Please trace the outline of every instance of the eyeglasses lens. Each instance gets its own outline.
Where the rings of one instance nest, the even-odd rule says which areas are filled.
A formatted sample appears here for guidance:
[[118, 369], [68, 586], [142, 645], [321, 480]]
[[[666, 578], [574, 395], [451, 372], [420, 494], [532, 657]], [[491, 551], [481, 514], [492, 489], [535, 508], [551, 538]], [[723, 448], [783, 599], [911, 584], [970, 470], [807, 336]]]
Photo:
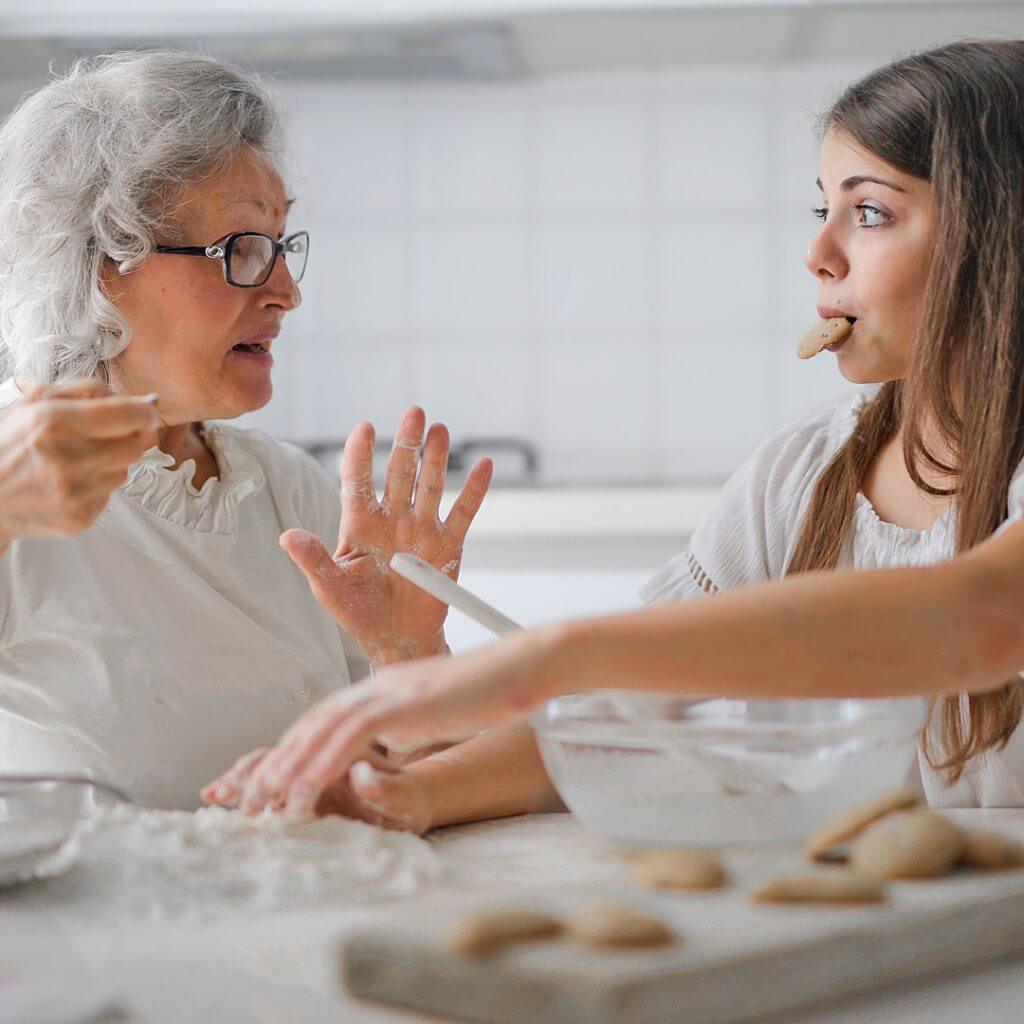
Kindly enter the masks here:
[[308, 256], [308, 237], [305, 233], [301, 233], [288, 240], [283, 255], [288, 270], [294, 282], [300, 281], [305, 272]]
[[260, 283], [268, 277], [274, 257], [274, 245], [268, 237], [253, 234], [236, 237], [231, 250], [228, 272], [231, 280], [240, 285], [254, 285]]

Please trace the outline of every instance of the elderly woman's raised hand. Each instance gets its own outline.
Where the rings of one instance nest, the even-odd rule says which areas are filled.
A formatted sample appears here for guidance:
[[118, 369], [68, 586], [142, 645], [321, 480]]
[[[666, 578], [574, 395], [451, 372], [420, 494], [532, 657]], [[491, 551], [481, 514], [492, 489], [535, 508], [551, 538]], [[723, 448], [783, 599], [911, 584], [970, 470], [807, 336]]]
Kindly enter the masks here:
[[76, 535], [91, 525], [103, 510], [113, 492], [125, 483], [128, 467], [156, 442], [160, 416], [151, 401], [144, 397], [115, 395], [98, 380], [80, 380], [52, 386], [38, 386], [28, 389], [23, 398], [0, 411], [0, 550], [5, 549], [13, 539]]
[[304, 573], [316, 598], [346, 631], [356, 636], [375, 665], [438, 653], [445, 648], [443, 625], [448, 608], [389, 570], [390, 557], [397, 552], [413, 552], [453, 578], [458, 576], [465, 537], [489, 486], [493, 466], [488, 458], [476, 462], [445, 520], [439, 518], [449, 447], [448, 430], [441, 424], [432, 425], [424, 440], [425, 418], [422, 409], [412, 408], [401, 418], [389, 462], [383, 499], [378, 502], [372, 478], [374, 429], [370, 423], [359, 424], [347, 439], [343, 456], [341, 496], [342, 510], [338, 545], [333, 557], [316, 536], [302, 529], [284, 532], [280, 544]]

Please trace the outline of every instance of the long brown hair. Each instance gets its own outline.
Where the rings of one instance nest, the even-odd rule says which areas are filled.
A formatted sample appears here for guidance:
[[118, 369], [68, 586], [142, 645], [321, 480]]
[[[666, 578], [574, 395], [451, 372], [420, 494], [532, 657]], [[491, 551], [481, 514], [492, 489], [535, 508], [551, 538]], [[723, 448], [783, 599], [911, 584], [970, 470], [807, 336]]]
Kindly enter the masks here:
[[[875, 71], [846, 89], [822, 120], [822, 131], [840, 131], [893, 167], [931, 182], [935, 214], [925, 306], [905, 379], [887, 383], [864, 409], [849, 440], [835, 455], [817, 483], [788, 573], [837, 567], [850, 529], [856, 496], [877, 453], [902, 427], [904, 459], [915, 485], [931, 495], [956, 494], [956, 551], [963, 552], [990, 536], [1006, 517], [1007, 491], [1015, 468], [1024, 456], [1024, 41], [960, 42], [903, 59]], [[996, 691], [967, 697], [947, 696], [933, 702], [931, 726], [923, 736], [928, 762], [955, 783], [969, 759], [990, 748], [1004, 746], [1020, 721], [1024, 699], [1021, 679], [1015, 678]], [[949, 466], [928, 449], [921, 434], [925, 424], [952, 456]], [[931, 485], [921, 477], [924, 466], [950, 480], [948, 489]], [[941, 737], [942, 759], [929, 748], [929, 733]]]

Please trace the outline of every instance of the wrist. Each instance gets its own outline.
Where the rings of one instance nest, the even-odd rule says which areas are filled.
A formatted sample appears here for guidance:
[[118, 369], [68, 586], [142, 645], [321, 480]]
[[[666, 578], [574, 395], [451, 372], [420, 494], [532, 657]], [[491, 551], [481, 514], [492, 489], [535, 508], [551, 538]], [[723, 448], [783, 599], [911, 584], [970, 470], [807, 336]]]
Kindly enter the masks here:
[[431, 829], [506, 816], [564, 810], [564, 806], [554, 789], [544, 767], [532, 728], [527, 722], [522, 721], [481, 734], [415, 763], [404, 769], [420, 795], [422, 812]]
[[437, 754], [402, 767], [402, 771], [419, 793], [422, 819], [417, 830], [421, 835], [433, 829], [449, 823], [444, 808], [446, 797], [448, 802], [458, 804], [460, 798], [457, 775], [453, 779], [453, 773]]
[[578, 622], [566, 622], [547, 625], [522, 634], [531, 647], [530, 670], [537, 685], [536, 693], [543, 699], [552, 699], [562, 695], [600, 686], [593, 672], [586, 669], [590, 661], [590, 646], [592, 639], [585, 620]]
[[436, 636], [425, 641], [405, 640], [391, 640], [379, 643], [361, 642], [362, 647], [369, 658], [372, 668], [378, 669], [392, 663], [419, 659], [450, 653], [443, 631]]

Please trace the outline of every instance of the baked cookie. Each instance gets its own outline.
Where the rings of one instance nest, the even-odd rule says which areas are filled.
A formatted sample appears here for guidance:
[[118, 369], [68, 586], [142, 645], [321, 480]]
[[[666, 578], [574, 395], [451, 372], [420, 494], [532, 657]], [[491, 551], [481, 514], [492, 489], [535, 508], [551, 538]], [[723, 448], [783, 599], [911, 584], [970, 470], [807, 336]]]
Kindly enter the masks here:
[[634, 882], [647, 888], [676, 891], [719, 889], [727, 883], [727, 873], [718, 856], [707, 850], [683, 848], [647, 849], [636, 853], [630, 859], [630, 874]]
[[493, 953], [508, 945], [557, 937], [563, 932], [564, 926], [560, 919], [548, 913], [528, 908], [500, 908], [475, 912], [460, 921], [449, 935], [449, 946], [459, 954], [481, 956]]
[[888, 879], [921, 879], [939, 876], [948, 872], [961, 860], [965, 847], [965, 832], [945, 817], [923, 808], [890, 814], [870, 827], [852, 843], [848, 865], [856, 872], [873, 877]]
[[780, 876], [770, 880], [752, 893], [752, 901], [760, 903], [784, 903], [846, 905], [880, 903], [886, 900], [885, 886], [879, 879], [862, 876], [846, 870], [836, 869], [811, 873]]
[[1024, 844], [1012, 838], [997, 832], [981, 830], [971, 830], [966, 832], [961, 862], [965, 867], [987, 870], [1004, 870], [1024, 868]]
[[657, 947], [673, 945], [679, 941], [674, 931], [658, 918], [630, 907], [612, 904], [593, 904], [583, 908], [571, 917], [568, 923], [568, 933], [570, 938], [586, 946], [612, 948]]
[[921, 796], [910, 790], [901, 790], [896, 792], [885, 794], [865, 803], [849, 808], [817, 830], [806, 842], [805, 853], [809, 860], [824, 860], [829, 851], [853, 838], [874, 822], [892, 812], [919, 805]]
[[808, 359], [818, 354], [827, 347], [845, 340], [852, 331], [852, 324], [846, 317], [835, 317], [825, 320], [820, 320], [805, 332], [797, 344], [797, 356], [802, 359]]

